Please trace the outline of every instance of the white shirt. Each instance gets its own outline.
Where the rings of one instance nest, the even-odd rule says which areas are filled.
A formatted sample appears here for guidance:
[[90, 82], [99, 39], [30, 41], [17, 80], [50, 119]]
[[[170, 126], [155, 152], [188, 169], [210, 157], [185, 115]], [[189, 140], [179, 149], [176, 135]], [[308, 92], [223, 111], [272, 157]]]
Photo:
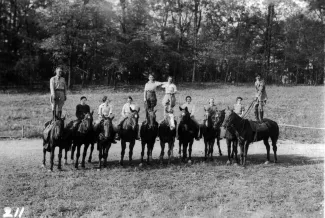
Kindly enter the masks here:
[[105, 117], [109, 117], [112, 113], [112, 105], [108, 104], [108, 106], [106, 103], [102, 103], [99, 107], [98, 110], [98, 114], [100, 119], [104, 118]]
[[191, 116], [194, 116], [195, 109], [195, 105], [191, 103], [189, 105], [187, 102], [185, 103], [181, 106], [183, 110], [184, 109], [187, 107], [189, 112], [190, 112]]
[[164, 82], [162, 86], [164, 89], [165, 87], [165, 93], [168, 94], [175, 94], [177, 91], [176, 85], [172, 83]]
[[124, 104], [124, 105], [122, 109], [121, 115], [124, 117], [128, 116], [131, 112], [130, 108], [133, 110], [135, 110], [135, 105], [133, 104], [128, 103]]

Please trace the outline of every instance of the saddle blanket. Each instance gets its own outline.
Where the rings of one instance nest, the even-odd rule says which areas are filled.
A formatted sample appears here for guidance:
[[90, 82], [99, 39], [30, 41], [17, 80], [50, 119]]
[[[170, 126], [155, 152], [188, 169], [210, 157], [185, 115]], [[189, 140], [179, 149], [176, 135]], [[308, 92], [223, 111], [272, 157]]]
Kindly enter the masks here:
[[265, 122], [249, 121], [251, 127], [254, 132], [259, 132], [268, 131], [269, 128], [268, 127], [266, 123]]

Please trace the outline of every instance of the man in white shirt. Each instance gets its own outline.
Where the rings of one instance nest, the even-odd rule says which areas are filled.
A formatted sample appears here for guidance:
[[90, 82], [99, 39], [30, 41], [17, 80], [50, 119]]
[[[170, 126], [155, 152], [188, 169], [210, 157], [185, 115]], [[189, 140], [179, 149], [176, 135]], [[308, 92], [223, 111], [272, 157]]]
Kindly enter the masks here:
[[164, 109], [164, 115], [169, 105], [171, 110], [172, 109], [176, 104], [176, 100], [175, 95], [177, 91], [177, 87], [176, 86], [173, 82], [173, 79], [170, 75], [168, 78], [168, 81], [161, 86], [164, 88], [165, 88], [165, 95], [162, 101], [162, 102]]
[[[57, 67], [55, 71], [56, 72], [56, 76], [52, 77], [50, 80], [50, 86], [51, 98], [50, 98], [52, 109], [53, 116], [53, 120], [57, 119], [56, 118], [56, 116], [60, 118], [61, 118], [62, 112], [62, 108], [67, 98], [66, 96], [67, 88], [66, 83], [64, 77], [62, 77], [62, 69], [61, 67]], [[57, 115], [56, 113], [57, 111]]]

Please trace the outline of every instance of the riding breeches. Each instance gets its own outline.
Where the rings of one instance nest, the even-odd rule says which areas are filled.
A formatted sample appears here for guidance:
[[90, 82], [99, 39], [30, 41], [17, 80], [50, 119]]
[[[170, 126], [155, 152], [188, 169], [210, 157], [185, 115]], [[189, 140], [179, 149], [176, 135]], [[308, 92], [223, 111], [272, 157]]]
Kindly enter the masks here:
[[50, 102], [51, 100], [52, 111], [56, 110], [57, 111], [62, 111], [62, 107], [63, 107], [65, 101], [65, 97], [64, 92], [63, 90], [56, 90], [55, 93], [55, 97], [53, 100], [51, 96]]

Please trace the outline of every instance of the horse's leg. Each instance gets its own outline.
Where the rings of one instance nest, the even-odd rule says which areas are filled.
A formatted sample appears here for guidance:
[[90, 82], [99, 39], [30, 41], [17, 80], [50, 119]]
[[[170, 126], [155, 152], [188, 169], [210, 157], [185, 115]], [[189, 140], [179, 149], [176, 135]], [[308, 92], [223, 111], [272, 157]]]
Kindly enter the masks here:
[[76, 144], [77, 143], [73, 142], [71, 150], [71, 157], [70, 157], [73, 162], [74, 160], [74, 153], [76, 148]]
[[228, 160], [226, 164], [229, 165], [231, 164], [231, 140], [227, 138], [226, 139], [227, 148], [228, 156]]
[[75, 168], [78, 169], [78, 163], [80, 155], [80, 152], [81, 144], [78, 143], [76, 146], [77, 147], [77, 151], [75, 164]]
[[232, 156], [234, 153], [235, 157], [235, 163], [233, 164], [237, 165], [238, 161], [238, 155], [237, 157], [238, 151], [238, 140], [233, 140], [232, 145], [233, 145], [232, 152]]
[[90, 154], [88, 160], [89, 163], [91, 163], [93, 151], [94, 149], [94, 144], [96, 143], [92, 142], [91, 145], [90, 150]]
[[151, 154], [151, 142], [147, 142], [147, 164], [148, 162], [148, 165], [151, 160], [150, 156]]
[[250, 143], [251, 142], [247, 141], [244, 143], [244, 147], [243, 158], [244, 156], [243, 161], [243, 166], [245, 166], [246, 165], [247, 153], [248, 148]]
[[[222, 154], [220, 146], [220, 141], [219, 137], [215, 138], [217, 139], [217, 143], [219, 151], [219, 155], [222, 156]], [[213, 142], [213, 144], [214, 144], [214, 143]]]
[[[213, 160], [213, 154], [215, 141], [214, 138], [210, 144], [210, 152], [211, 156], [210, 157], [212, 162]], [[220, 156], [222, 156], [221, 154]]]
[[110, 146], [111, 148], [111, 143], [109, 143], [105, 146], [103, 154], [104, 162], [104, 167], [108, 166], [107, 165], [108, 153]]
[[208, 150], [208, 143], [206, 139], [204, 139], [205, 149], [205, 155], [204, 160], [206, 161], [207, 160]]
[[43, 148], [43, 162], [42, 166], [45, 167], [46, 163], [46, 149]]
[[278, 162], [277, 161], [277, 147], [276, 142], [277, 144], [277, 139], [273, 138], [271, 138], [272, 142], [272, 144], [274, 155], [274, 163]]
[[244, 149], [244, 143], [246, 142], [239, 142], [240, 152], [240, 164], [243, 165], [243, 161]]
[[55, 149], [55, 145], [52, 144], [51, 149], [51, 153], [50, 166], [50, 170], [53, 171], [54, 159]]
[[123, 161], [125, 153], [126, 145], [126, 141], [125, 143], [124, 139], [121, 139], [121, 156], [120, 165], [123, 166]]
[[143, 162], [144, 153], [145, 147], [145, 143], [142, 139], [141, 144], [142, 148], [141, 155], [141, 165]]
[[129, 143], [129, 160], [131, 166], [132, 164], [133, 149], [135, 144], [135, 140], [133, 140], [133, 141]]
[[99, 170], [101, 170], [102, 164], [103, 150], [103, 145], [104, 147], [103, 143], [98, 141], [97, 146], [99, 147], [98, 152], [99, 150]]
[[68, 151], [68, 147], [66, 147], [65, 150], [65, 154], [64, 158], [65, 160], [64, 164], [67, 165], [68, 164], [67, 159], [68, 154], [67, 156]]
[[188, 147], [189, 145], [189, 152], [188, 150], [189, 154], [189, 158], [188, 163], [192, 163], [191, 157], [192, 151], [193, 139], [191, 142], [190, 140]]
[[188, 142], [184, 143], [183, 144], [183, 158], [182, 158], [184, 162], [186, 161], [187, 157], [187, 152]]
[[150, 147], [149, 145], [149, 152], [150, 150], [149, 155], [149, 161], [152, 162], [152, 154], [154, 146], [155, 140], [155, 138], [153, 141], [149, 143]]
[[270, 160], [270, 146], [268, 141], [268, 137], [266, 138], [263, 139], [263, 140], [266, 147], [267, 155], [267, 162], [266, 160], [265, 164], [269, 164]]
[[164, 163], [163, 162], [163, 160], [165, 145], [165, 141], [164, 143], [161, 139], [160, 142], [161, 147], [160, 160], [160, 164]]
[[[179, 141], [179, 158], [181, 161], [181, 155], [182, 157], [181, 152], [182, 154], [181, 150], [182, 151], [181, 147], [182, 149], [182, 144], [180, 140]], [[184, 149], [184, 148], [183, 147], [183, 149]]]
[[59, 147], [58, 161], [58, 169], [61, 170], [62, 169], [61, 165], [62, 153], [62, 147]]
[[85, 168], [85, 161], [87, 152], [89, 145], [89, 143], [85, 143], [84, 146], [83, 154], [81, 167], [84, 168]]
[[172, 140], [168, 142], [168, 164], [170, 164], [173, 156], [173, 147], [172, 142], [173, 144]]

